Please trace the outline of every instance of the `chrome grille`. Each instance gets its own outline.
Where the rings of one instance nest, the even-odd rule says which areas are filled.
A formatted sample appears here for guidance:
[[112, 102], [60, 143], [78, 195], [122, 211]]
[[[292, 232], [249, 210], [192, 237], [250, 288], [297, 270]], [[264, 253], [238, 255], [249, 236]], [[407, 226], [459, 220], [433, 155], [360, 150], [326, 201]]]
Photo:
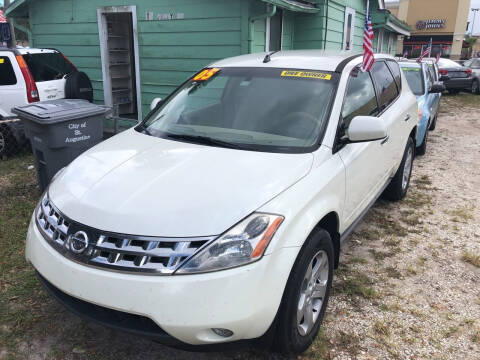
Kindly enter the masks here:
[[[117, 271], [140, 272], [162, 275], [171, 274], [202, 248], [215, 239], [217, 236], [189, 238], [172, 238], [137, 236], [105, 232], [88, 227], [71, 220], [65, 216], [56, 208], [45, 193], [37, 209], [36, 217], [37, 225], [47, 242], [65, 256], [72, 260], [92, 266], [106, 268]], [[81, 254], [72, 251], [72, 236], [80, 231], [87, 235], [89, 240], [88, 245]]]

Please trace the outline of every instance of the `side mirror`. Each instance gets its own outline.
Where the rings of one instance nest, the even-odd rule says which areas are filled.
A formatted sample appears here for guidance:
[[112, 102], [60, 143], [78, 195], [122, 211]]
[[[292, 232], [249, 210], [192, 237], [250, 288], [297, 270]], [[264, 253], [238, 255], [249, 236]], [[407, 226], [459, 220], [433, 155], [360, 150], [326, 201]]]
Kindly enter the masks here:
[[347, 135], [349, 142], [365, 142], [379, 140], [387, 138], [387, 131], [386, 127], [384, 123], [380, 118], [369, 116], [357, 116], [352, 119], [348, 128]]
[[446, 75], [442, 75], [439, 80], [443, 82], [445, 82], [450, 80], [450, 76]]
[[445, 85], [441, 82], [435, 82], [432, 86], [430, 90], [430, 93], [442, 93], [446, 89]]
[[154, 98], [152, 102], [151, 101], [150, 110], [154, 110], [156, 107], [162, 100], [161, 98]]

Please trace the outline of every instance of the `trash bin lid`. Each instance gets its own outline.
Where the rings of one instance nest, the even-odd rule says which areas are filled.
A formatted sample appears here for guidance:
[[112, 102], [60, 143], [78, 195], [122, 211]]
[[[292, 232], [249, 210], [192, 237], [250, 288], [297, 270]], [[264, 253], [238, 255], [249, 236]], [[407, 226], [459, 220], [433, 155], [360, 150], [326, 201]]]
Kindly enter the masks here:
[[55, 100], [39, 102], [13, 108], [12, 112], [18, 115], [22, 119], [30, 120], [42, 124], [53, 124], [71, 120], [95, 116], [104, 114], [110, 110], [108, 107], [99, 105], [93, 104], [85, 100], [75, 99], [59, 99]]

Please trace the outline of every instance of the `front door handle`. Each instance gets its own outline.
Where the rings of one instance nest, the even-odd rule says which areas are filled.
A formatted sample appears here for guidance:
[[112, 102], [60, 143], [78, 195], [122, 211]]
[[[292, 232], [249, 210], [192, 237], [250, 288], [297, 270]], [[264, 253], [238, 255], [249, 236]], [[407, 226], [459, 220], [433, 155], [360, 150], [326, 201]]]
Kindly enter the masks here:
[[409, 121], [411, 117], [410, 114], [408, 114], [406, 115], [404, 120], [407, 121]]
[[388, 135], [381, 141], [381, 145], [383, 145], [389, 141], [389, 135]]

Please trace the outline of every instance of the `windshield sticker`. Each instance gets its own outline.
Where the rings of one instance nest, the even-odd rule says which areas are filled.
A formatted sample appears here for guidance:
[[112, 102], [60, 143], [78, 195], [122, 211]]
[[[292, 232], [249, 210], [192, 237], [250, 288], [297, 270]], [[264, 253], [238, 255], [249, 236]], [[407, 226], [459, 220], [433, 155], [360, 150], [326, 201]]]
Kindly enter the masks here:
[[402, 67], [402, 70], [405, 71], [414, 71], [419, 72], [420, 70], [420, 68], [406, 68]]
[[221, 70], [218, 68], [209, 68], [211, 69], [206, 69], [202, 71], [193, 78], [193, 81], [205, 81], [210, 79], [211, 78]]
[[0, 59], [0, 64], [3, 64], [4, 63], [4, 59]]
[[311, 78], [325, 80], [331, 80], [332, 75], [330, 74], [323, 73], [317, 72], [295, 71], [287, 70], [283, 70], [281, 74], [282, 77], [292, 77], [307, 78]]

